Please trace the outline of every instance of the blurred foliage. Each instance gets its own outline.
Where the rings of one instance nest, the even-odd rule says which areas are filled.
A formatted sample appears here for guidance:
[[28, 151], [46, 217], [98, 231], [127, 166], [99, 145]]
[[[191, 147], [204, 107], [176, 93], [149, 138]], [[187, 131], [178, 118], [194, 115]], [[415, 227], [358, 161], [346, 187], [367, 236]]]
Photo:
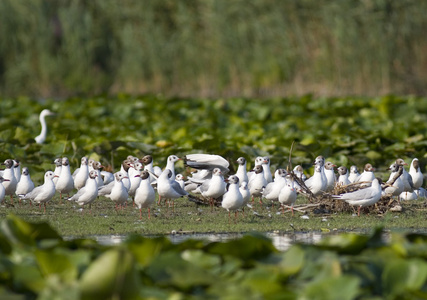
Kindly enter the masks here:
[[[318, 245], [295, 244], [285, 252], [278, 252], [269, 239], [257, 234], [247, 235], [240, 239], [221, 243], [190, 240], [174, 245], [166, 237], [156, 238], [146, 238], [139, 236], [131, 236], [120, 246], [102, 246], [89, 239], [65, 241], [46, 224], [28, 223], [13, 215], [2, 221], [0, 232], [0, 297], [6, 299], [88, 299], [100, 298], [107, 299], [242, 299], [425, 299], [427, 295], [427, 236], [418, 234], [395, 234], [387, 244], [383, 241], [381, 228], [374, 230], [370, 235], [342, 234], [325, 239]], [[38, 231], [41, 225], [50, 233], [41, 236], [32, 234]]]
[[125, 92], [134, 94], [149, 93], [165, 93], [169, 95], [215, 97], [258, 97], [314, 93], [318, 95], [375, 95], [388, 93], [425, 95], [426, 89], [427, 40], [425, 35], [427, 2], [416, 0], [343, 0], [339, 1], [317, 0], [256, 0], [248, 4], [246, 0], [194, 0], [188, 1], [158, 0], [154, 1], [78, 0], [53, 1], [45, 0], [1, 0], [0, 7], [0, 91], [3, 95], [12, 96], [29, 95], [33, 97], [66, 97], [78, 95]]
[[[146, 154], [152, 154], [156, 164], [163, 167], [166, 163], [167, 156], [173, 154], [181, 156], [186, 154], [201, 152], [221, 155], [230, 161], [232, 172], [237, 168], [235, 160], [242, 155], [250, 161], [250, 165], [257, 155], [269, 155], [273, 169], [287, 166], [291, 144], [295, 141], [292, 164], [301, 164], [308, 169], [317, 155], [323, 155], [338, 165], [350, 166], [354, 164], [361, 168], [369, 162], [379, 169], [388, 167], [396, 158], [401, 157], [409, 164], [412, 158], [416, 157], [420, 160], [423, 172], [427, 163], [426, 149], [427, 119], [427, 98], [386, 96], [374, 98], [347, 97], [343, 98], [314, 98], [308, 95], [300, 98], [277, 98], [264, 100], [239, 98], [211, 100], [201, 99], [169, 98], [148, 95], [137, 97], [120, 95], [116, 97], [70, 98], [65, 101], [46, 100], [42, 103], [28, 98], [1, 98], [2, 108], [0, 115], [0, 161], [10, 158], [17, 158], [41, 181], [43, 171], [54, 168], [53, 161], [57, 156], [68, 156], [73, 169], [79, 167], [81, 157], [86, 155], [101, 161], [105, 166], [118, 170], [121, 162], [130, 154], [140, 157]], [[48, 135], [45, 145], [36, 144], [33, 138], [39, 134], [40, 128], [37, 114], [44, 108], [49, 108], [57, 114], [47, 117]]]

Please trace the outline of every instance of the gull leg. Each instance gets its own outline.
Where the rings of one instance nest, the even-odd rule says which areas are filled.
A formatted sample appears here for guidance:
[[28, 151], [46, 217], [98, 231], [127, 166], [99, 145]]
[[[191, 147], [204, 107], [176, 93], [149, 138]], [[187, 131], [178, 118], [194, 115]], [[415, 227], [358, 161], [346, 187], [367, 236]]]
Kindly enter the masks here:
[[148, 219], [152, 219], [150, 217], [150, 208], [148, 206]]

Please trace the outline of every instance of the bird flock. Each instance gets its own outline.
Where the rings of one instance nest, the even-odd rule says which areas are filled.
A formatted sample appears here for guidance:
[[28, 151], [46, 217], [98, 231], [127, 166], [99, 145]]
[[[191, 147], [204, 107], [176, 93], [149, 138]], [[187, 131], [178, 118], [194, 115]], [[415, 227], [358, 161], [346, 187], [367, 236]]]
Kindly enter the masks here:
[[[291, 170], [279, 168], [272, 175], [269, 157], [257, 157], [254, 162], [254, 166], [248, 170], [247, 160], [242, 156], [236, 160], [238, 167], [235, 174], [230, 175], [229, 161], [218, 155], [206, 154], [189, 154], [181, 158], [175, 155], [168, 156], [166, 166], [162, 169], [154, 165], [152, 155], [147, 155], [141, 158], [130, 155], [121, 164], [120, 171], [113, 173], [104, 171], [100, 162], [82, 156], [80, 166], [71, 172], [68, 157], [57, 158], [52, 162], [56, 165], [54, 171], [45, 171], [43, 184], [35, 187], [27, 167], [23, 167], [21, 173], [21, 164], [18, 160], [7, 159], [2, 163], [5, 167], [0, 173], [0, 203], [9, 195], [12, 205], [15, 198], [29, 201], [30, 205], [43, 205], [46, 213], [46, 204], [50, 202], [56, 193], [59, 193], [59, 201], [68, 200], [82, 206], [90, 205], [99, 197], [106, 197], [113, 201], [117, 210], [122, 209], [130, 202], [139, 209], [139, 216], [142, 220], [142, 208], [147, 209], [149, 219], [151, 218], [150, 209], [158, 199], [157, 205], [170, 205], [174, 208], [174, 200], [187, 196], [189, 200], [199, 199], [213, 210], [215, 206], [221, 206], [228, 212], [229, 223], [234, 212], [236, 222], [239, 211], [244, 212], [244, 207], [253, 207], [256, 198], [260, 204], [271, 203], [278, 203], [284, 213], [285, 208], [289, 208], [293, 215], [298, 193], [312, 199], [328, 196], [332, 200], [342, 200], [356, 208], [359, 216], [361, 207], [374, 205], [385, 195], [402, 200], [410, 200], [427, 196], [423, 186], [423, 175], [417, 158], [412, 159], [408, 173], [404, 167], [408, 164], [402, 159], [398, 159], [389, 166], [390, 178], [384, 182], [374, 174], [375, 168], [369, 163], [364, 166], [363, 172], [359, 174], [357, 166], [351, 166], [349, 171], [345, 166], [338, 167], [335, 172], [336, 165], [319, 155], [314, 161], [314, 174], [307, 176], [300, 164]], [[192, 172], [184, 181], [184, 175], [175, 173], [175, 163], [181, 159]]]

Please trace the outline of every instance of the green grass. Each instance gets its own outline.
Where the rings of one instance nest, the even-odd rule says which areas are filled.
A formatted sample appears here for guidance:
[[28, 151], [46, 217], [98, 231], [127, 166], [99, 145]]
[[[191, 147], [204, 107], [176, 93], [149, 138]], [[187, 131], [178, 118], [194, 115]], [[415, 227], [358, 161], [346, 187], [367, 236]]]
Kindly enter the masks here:
[[[261, 208], [256, 202], [253, 209], [245, 208], [245, 216], [239, 213], [238, 221], [234, 224], [234, 216], [229, 224], [228, 214], [222, 207], [217, 207], [212, 211], [208, 206], [199, 206], [185, 198], [175, 201], [175, 208], [173, 212], [172, 207], [153, 205], [151, 219], [147, 218], [147, 210], [143, 211], [143, 219], [139, 220], [139, 210], [133, 207], [131, 202], [122, 210], [116, 211], [112, 201], [102, 197], [95, 201], [92, 207], [92, 214], [87, 207], [83, 212], [79, 206], [67, 201], [62, 204], [58, 203], [60, 198], [56, 196], [48, 205], [45, 213], [36, 206], [25, 204], [12, 206], [4, 203], [0, 213], [0, 217], [4, 218], [9, 214], [14, 214], [27, 221], [36, 222], [46, 221], [63, 236], [76, 237], [85, 237], [93, 235], [124, 235], [133, 233], [145, 235], [169, 234], [173, 231], [187, 233], [223, 233], [270, 232], [276, 231], [283, 233], [313, 231], [331, 232], [340, 231], [366, 231], [379, 226], [392, 230], [425, 231], [427, 201], [424, 199], [413, 201], [402, 202], [403, 212], [399, 213], [388, 212], [380, 215], [373, 207], [369, 213], [364, 213], [359, 217], [353, 215], [351, 210], [342, 212], [333, 212], [325, 215], [308, 212], [309, 219], [301, 219], [302, 213], [296, 212], [293, 218], [290, 213], [277, 214], [278, 210], [277, 204], [273, 207], [265, 205]], [[300, 196], [296, 204], [306, 202], [304, 198]]]

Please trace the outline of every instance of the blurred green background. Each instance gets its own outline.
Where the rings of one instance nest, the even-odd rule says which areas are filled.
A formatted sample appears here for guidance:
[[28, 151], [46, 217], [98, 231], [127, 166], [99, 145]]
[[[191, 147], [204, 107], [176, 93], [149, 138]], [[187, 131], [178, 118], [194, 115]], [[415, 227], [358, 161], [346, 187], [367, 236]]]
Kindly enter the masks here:
[[311, 94], [325, 96], [356, 95], [375, 96], [387, 94], [425, 95], [427, 88], [427, 1], [411, 0], [342, 0], [338, 1], [320, 0], [190, 0], [186, 1], [164, 0], [67, 0], [61, 1], [39, 0], [1, 0], [0, 5], [0, 91], [3, 96], [15, 96], [24, 95], [37, 98], [78, 96], [104, 93], [115, 94], [119, 92], [136, 94], [153, 93], [189, 97], [267, 97]]

